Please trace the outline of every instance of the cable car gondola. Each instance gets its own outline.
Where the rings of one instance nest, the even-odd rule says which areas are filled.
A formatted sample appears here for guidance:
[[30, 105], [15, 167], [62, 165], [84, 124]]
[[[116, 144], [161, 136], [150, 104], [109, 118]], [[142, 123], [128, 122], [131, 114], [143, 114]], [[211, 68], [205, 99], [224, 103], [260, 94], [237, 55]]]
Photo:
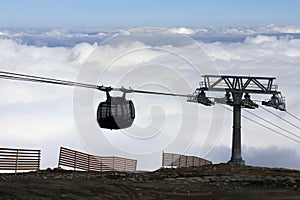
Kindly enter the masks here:
[[127, 128], [131, 126], [135, 118], [135, 110], [133, 102], [130, 100], [126, 100], [125, 96], [126, 94], [124, 91], [123, 96], [119, 97], [111, 97], [108, 90], [107, 92], [106, 90], [106, 95], [107, 97], [106, 101], [100, 103], [97, 110], [97, 121], [99, 125], [101, 128], [114, 129], [122, 129]]

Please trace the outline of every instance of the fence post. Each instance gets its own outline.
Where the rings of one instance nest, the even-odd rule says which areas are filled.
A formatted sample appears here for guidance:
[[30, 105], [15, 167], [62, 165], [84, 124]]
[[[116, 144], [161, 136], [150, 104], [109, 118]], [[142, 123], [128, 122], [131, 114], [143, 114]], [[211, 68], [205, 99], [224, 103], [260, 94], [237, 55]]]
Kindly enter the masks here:
[[100, 160], [100, 170], [102, 173], [103, 169], [103, 161], [102, 157], [98, 157]]
[[60, 167], [61, 160], [62, 148], [63, 147], [60, 147], [59, 158], [58, 163], [58, 167]]
[[113, 155], [112, 159], [113, 157], [113, 171], [115, 171], [115, 158], [114, 160], [115, 157]]
[[174, 160], [174, 154], [172, 152], [171, 157], [171, 168], [173, 168]]
[[162, 167], [164, 167], [164, 151], [162, 151]]
[[188, 156], [185, 156], [186, 160], [185, 165], [186, 168], [187, 166], [187, 164]]
[[19, 152], [18, 148], [17, 150], [16, 159], [15, 172], [15, 176], [17, 174], [18, 166]]
[[124, 170], [124, 171], [128, 171], [126, 170], [127, 168], [126, 167], [127, 159], [125, 157]]
[[88, 155], [88, 171], [90, 171], [90, 156], [92, 155]]
[[76, 171], [76, 158], [77, 152], [75, 150], [74, 161], [74, 171]]
[[41, 154], [41, 150], [38, 150], [38, 172], [40, 170], [40, 166]]
[[195, 156], [193, 156], [192, 158], [193, 162], [192, 160], [192, 165], [194, 168], [194, 162]]

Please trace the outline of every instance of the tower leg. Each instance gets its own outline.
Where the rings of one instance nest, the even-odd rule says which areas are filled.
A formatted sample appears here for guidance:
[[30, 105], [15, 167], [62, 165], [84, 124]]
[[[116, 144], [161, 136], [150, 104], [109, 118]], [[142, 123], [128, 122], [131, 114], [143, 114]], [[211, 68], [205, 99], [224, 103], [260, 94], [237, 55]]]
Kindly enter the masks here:
[[233, 94], [233, 103], [234, 101], [233, 110], [233, 128], [232, 147], [232, 155], [230, 161], [227, 163], [233, 164], [237, 164], [244, 165], [245, 163], [246, 162], [242, 159], [241, 152], [241, 102], [241, 98], [242, 94]]

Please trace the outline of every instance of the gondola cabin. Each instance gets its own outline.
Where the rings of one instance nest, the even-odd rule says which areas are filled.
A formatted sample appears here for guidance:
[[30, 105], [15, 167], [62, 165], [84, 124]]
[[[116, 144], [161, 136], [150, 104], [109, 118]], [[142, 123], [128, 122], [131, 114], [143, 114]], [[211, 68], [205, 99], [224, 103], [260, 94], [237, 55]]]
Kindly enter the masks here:
[[100, 103], [97, 110], [97, 121], [99, 125], [101, 128], [112, 129], [122, 129], [127, 128], [131, 126], [135, 118], [135, 110], [133, 102], [130, 100], [126, 100], [125, 96], [125, 92], [122, 97], [111, 97], [107, 91], [107, 100], [103, 102]]

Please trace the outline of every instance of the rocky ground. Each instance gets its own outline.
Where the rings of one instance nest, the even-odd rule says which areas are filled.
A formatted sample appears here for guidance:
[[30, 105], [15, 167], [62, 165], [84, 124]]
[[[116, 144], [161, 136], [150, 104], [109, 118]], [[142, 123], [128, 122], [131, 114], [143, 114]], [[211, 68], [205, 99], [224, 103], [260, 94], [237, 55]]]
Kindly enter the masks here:
[[276, 169], [220, 164], [200, 167], [173, 169], [161, 169], [154, 172], [132, 173], [108, 172], [104, 173], [96, 172], [76, 172], [57, 169], [18, 174], [0, 174], [0, 199], [300, 199], [300, 171], [283, 169]]

